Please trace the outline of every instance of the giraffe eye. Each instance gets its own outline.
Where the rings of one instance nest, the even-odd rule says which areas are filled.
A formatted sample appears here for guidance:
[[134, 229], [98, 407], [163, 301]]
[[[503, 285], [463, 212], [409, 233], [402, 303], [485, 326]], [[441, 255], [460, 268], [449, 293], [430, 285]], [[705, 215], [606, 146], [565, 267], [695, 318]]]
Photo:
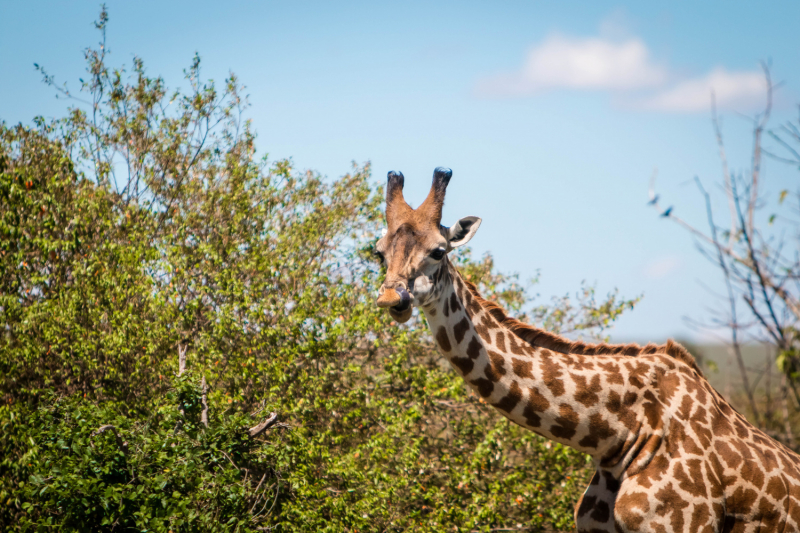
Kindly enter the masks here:
[[440, 248], [441, 249], [436, 249], [432, 251], [429, 255], [431, 258], [437, 261], [441, 260], [444, 256], [446, 252], [445, 250]]

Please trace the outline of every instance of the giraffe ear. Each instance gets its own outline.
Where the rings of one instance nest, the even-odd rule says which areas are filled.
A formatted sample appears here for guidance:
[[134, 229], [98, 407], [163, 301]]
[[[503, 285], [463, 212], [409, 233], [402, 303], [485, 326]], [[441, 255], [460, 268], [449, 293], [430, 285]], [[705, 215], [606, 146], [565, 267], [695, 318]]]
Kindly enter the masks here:
[[469, 242], [477, 231], [481, 223], [481, 219], [473, 216], [469, 216], [461, 219], [455, 224], [447, 230], [448, 246], [448, 251], [461, 246]]

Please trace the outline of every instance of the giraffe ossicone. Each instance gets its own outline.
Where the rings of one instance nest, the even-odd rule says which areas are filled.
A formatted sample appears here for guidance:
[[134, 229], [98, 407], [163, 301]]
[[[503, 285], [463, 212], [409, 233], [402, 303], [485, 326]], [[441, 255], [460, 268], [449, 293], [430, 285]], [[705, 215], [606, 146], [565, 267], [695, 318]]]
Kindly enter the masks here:
[[415, 306], [424, 313], [439, 350], [472, 389], [508, 419], [547, 438], [590, 454], [597, 471], [574, 510], [578, 531], [649, 531], [670, 532], [693, 531], [800, 531], [800, 456], [754, 427], [711, 387], [691, 355], [677, 343], [638, 345], [591, 344], [568, 339], [510, 318], [499, 306], [482, 298], [473, 284], [462, 278], [446, 254], [470, 241], [480, 226], [481, 218], [466, 216], [447, 228], [441, 224], [442, 208], [452, 171], [441, 167], [435, 169], [430, 193], [417, 209], [411, 208], [403, 197], [404, 176], [399, 172], [389, 172], [387, 185], [386, 230], [375, 247], [386, 268], [386, 276], [377, 300], [399, 323], [409, 320]]

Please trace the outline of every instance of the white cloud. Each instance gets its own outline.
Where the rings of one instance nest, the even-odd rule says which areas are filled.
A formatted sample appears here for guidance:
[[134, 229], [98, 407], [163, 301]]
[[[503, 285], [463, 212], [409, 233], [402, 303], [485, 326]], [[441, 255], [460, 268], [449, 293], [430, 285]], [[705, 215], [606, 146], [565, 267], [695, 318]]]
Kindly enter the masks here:
[[485, 77], [477, 82], [476, 96], [492, 98], [531, 96], [554, 90], [567, 90], [591, 92], [604, 91], [613, 93], [619, 107], [631, 109], [678, 113], [709, 112], [713, 91], [718, 109], [751, 112], [762, 109], [765, 103], [766, 85], [763, 73], [759, 71], [729, 71], [719, 66], [703, 76], [691, 78], [679, 75], [676, 71], [653, 61], [649, 50], [641, 39], [633, 37], [623, 37], [629, 25], [624, 19], [624, 12], [619, 12], [601, 24], [601, 37], [577, 38], [554, 34], [529, 50], [523, 65], [516, 71]]
[[524, 96], [556, 89], [599, 90], [627, 90], [661, 86], [666, 78], [666, 70], [651, 61], [648, 49], [640, 39], [630, 39], [620, 42], [597, 38], [577, 39], [554, 35], [529, 51], [524, 66], [517, 72], [493, 76], [480, 81], [477, 89], [478, 95], [491, 97], [502, 96]]
[[722, 68], [717, 68], [704, 77], [682, 81], [672, 87], [640, 100], [631, 104], [637, 108], [669, 112], [689, 112], [708, 111], [711, 106], [711, 94], [714, 93], [717, 107], [721, 109], [734, 109], [740, 111], [747, 111], [764, 105], [766, 94], [766, 83], [763, 73], [756, 71], [729, 72]]
[[692, 113], [698, 111], [708, 111], [711, 107], [711, 95], [713, 91], [719, 109], [735, 109], [739, 111], [745, 111], [764, 105], [766, 96], [766, 81], [762, 72], [755, 71], [743, 72], [729, 72], [722, 68], [716, 68], [707, 75], [703, 77], [683, 81], [674, 86], [634, 103], [633, 107], [660, 111]]
[[644, 273], [647, 278], [655, 280], [661, 279], [678, 270], [683, 265], [681, 260], [678, 256], [670, 255], [653, 260], [644, 267]]

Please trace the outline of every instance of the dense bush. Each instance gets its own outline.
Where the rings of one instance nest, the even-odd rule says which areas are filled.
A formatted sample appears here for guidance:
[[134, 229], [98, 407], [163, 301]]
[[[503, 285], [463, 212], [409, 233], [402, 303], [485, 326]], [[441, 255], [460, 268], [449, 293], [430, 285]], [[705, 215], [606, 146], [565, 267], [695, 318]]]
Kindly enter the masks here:
[[[189, 91], [168, 93], [162, 79], [149, 77], [138, 58], [131, 73], [108, 68], [105, 46], [87, 52], [88, 78], [81, 88], [92, 102], [87, 110], [77, 104], [63, 120], [0, 128], [0, 384], [3, 405], [0, 409], [0, 529], [40, 530], [243, 531], [272, 528], [278, 531], [473, 531], [505, 527], [533, 530], [570, 529], [573, 505], [588, 480], [587, 458], [508, 423], [469, 391], [433, 348], [421, 316], [400, 327], [373, 305], [380, 272], [370, 253], [382, 223], [382, 189], [372, 184], [368, 164], [336, 180], [294, 170], [291, 161], [269, 161], [256, 155], [255, 136], [241, 114], [246, 105], [235, 77], [227, 80], [223, 91], [200, 81], [199, 59], [186, 71]], [[489, 255], [477, 261], [467, 252], [454, 259], [490, 298], [555, 330], [596, 335], [633, 302], [614, 297], [597, 302], [591, 289], [537, 308], [513, 276], [498, 274]], [[274, 410], [281, 422], [254, 439], [245, 429]], [[203, 381], [207, 383], [208, 427], [199, 422]], [[177, 376], [179, 352], [187, 354], [187, 373]], [[105, 32], [105, 12], [97, 26]]]

